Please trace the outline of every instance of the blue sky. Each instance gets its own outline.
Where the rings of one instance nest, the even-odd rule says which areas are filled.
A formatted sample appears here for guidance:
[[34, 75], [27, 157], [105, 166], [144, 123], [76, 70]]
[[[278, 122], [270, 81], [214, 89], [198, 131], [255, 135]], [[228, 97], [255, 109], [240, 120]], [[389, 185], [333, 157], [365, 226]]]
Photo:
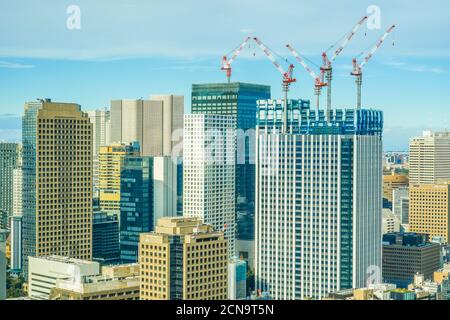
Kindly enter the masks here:
[[[186, 110], [190, 110], [190, 89], [192, 83], [221, 82], [226, 78], [220, 70], [220, 58], [239, 44], [246, 35], [256, 35], [278, 53], [294, 62], [284, 47], [288, 42], [316, 64], [320, 64], [320, 53], [338, 40], [365, 14], [368, 6], [375, 5], [381, 9], [381, 30], [371, 30], [364, 27], [336, 61], [333, 86], [335, 107], [353, 107], [355, 103], [355, 80], [349, 76], [352, 58], [371, 45], [394, 22], [397, 26], [396, 30], [365, 69], [363, 91], [363, 105], [383, 110], [385, 114], [385, 149], [406, 150], [410, 137], [426, 129], [442, 130], [449, 127], [450, 73], [450, 4], [443, 0], [430, 0], [417, 5], [411, 1], [363, 0], [354, 1], [294, 0], [263, 1], [259, 0], [164, 0], [121, 0], [39, 0], [0, 0], [0, 140], [17, 140], [20, 136], [20, 120], [24, 102], [41, 97], [50, 97], [54, 100], [80, 103], [84, 109], [103, 108], [108, 106], [111, 99], [148, 97], [152, 94], [169, 93], [186, 95]], [[271, 85], [273, 98], [281, 95], [280, 77], [276, 70], [257, 48], [251, 45], [233, 65], [233, 80]], [[297, 63], [295, 73], [298, 82], [291, 89], [290, 97], [313, 99], [313, 81]], [[77, 5], [81, 11], [81, 30], [70, 30], [66, 27], [67, 9], [71, 5]]]

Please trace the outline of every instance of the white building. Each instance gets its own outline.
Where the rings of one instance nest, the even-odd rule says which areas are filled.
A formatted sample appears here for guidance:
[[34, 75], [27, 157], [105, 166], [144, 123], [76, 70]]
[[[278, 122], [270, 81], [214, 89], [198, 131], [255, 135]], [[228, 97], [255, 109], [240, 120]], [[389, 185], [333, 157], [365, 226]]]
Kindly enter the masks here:
[[211, 224], [216, 231], [224, 231], [225, 237], [228, 241], [228, 252], [231, 259], [235, 254], [236, 219], [235, 214], [235, 157], [236, 143], [235, 116], [193, 114], [185, 116], [184, 127], [183, 184], [183, 216], [201, 218], [204, 223]]
[[450, 132], [435, 133], [429, 132], [424, 132], [422, 137], [415, 137], [410, 140], [409, 155], [409, 178], [410, 184], [433, 184], [441, 180], [450, 180]]
[[153, 202], [154, 224], [155, 227], [159, 218], [166, 216], [170, 216], [172, 217], [177, 216], [177, 174], [178, 158], [173, 158], [169, 156], [164, 157], [153, 157], [153, 192], [154, 198]]
[[[172, 155], [172, 150], [174, 146], [181, 141], [182, 135], [184, 108], [184, 97], [173, 95], [162, 95], [158, 96], [154, 96], [149, 100], [138, 99], [118, 100], [111, 101], [111, 142], [130, 143], [134, 141], [139, 141], [141, 148], [141, 152], [143, 156], [168, 156]], [[174, 136], [179, 135], [179, 137]]]
[[28, 295], [31, 297], [38, 297], [48, 299], [51, 289], [55, 287], [58, 279], [64, 279], [72, 281], [75, 283], [81, 283], [84, 276], [91, 276], [100, 274], [100, 266], [98, 262], [89, 261], [52, 255], [53, 256], [37, 257], [29, 257], [28, 284]]
[[407, 187], [401, 187], [393, 189], [393, 212], [396, 217], [400, 220], [402, 224], [408, 224], [409, 222], [409, 188]]
[[391, 233], [395, 232], [399, 232], [401, 224], [399, 218], [396, 216], [394, 214], [390, 209], [383, 209], [382, 214], [382, 230], [383, 234]]
[[247, 296], [246, 292], [247, 284], [247, 262], [236, 258], [228, 261], [228, 300], [238, 300], [245, 299]]
[[283, 131], [283, 104], [281, 100], [259, 100], [258, 104], [256, 154], [256, 180], [255, 263], [256, 289], [270, 292], [271, 298], [283, 300], [313, 298], [321, 299], [331, 292], [365, 286], [370, 269], [374, 266], [381, 268], [382, 154], [382, 115], [380, 111], [368, 110], [330, 110], [331, 119], [327, 122], [325, 112], [321, 109], [319, 114], [309, 108], [309, 102], [300, 100], [290, 100], [286, 127]]
[[7, 266], [6, 251], [6, 242], [8, 235], [8, 231], [6, 230], [0, 229], [0, 300], [5, 300], [7, 296], [6, 289], [7, 284], [6, 283], [6, 270]]

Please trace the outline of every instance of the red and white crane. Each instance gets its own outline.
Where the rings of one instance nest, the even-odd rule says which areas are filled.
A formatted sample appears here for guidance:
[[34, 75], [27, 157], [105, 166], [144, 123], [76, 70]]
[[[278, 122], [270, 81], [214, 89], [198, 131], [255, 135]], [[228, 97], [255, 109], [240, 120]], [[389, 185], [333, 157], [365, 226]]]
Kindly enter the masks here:
[[316, 108], [318, 112], [320, 105], [320, 98], [322, 87], [328, 86], [326, 85], [328, 84], [323, 82], [323, 72], [321, 72], [321, 76], [319, 76], [308, 66], [304, 60], [296, 50], [289, 44], [285, 45], [291, 53], [296, 59], [304, 68], [314, 80], [315, 93], [316, 97]]
[[286, 72], [281, 65], [277, 62], [271, 51], [267, 46], [263, 44], [259, 38], [255, 37], [253, 39], [277, 69], [281, 73], [282, 77], [282, 87], [284, 94], [284, 101], [283, 124], [283, 132], [286, 132], [287, 126], [287, 101], [289, 89], [291, 83], [296, 82], [296, 78], [293, 78], [293, 73], [294, 65], [290, 64]]
[[382, 45], [386, 39], [396, 26], [392, 25], [383, 35], [377, 42], [375, 46], [371, 49], [360, 65], [358, 63], [356, 58], [353, 59], [353, 70], [351, 73], [351, 75], [356, 77], [357, 93], [357, 107], [358, 111], [361, 107], [361, 98], [362, 76], [362, 68], [366, 65], [376, 52]]
[[331, 87], [332, 79], [332, 64], [334, 61], [348, 44], [354, 36], [358, 30], [368, 18], [367, 16], [362, 17], [349, 33], [345, 36], [344, 40], [335, 52], [331, 59], [328, 59], [327, 53], [325, 52], [322, 53], [322, 64], [321, 71], [326, 74], [326, 79], [328, 88], [327, 89], [327, 118], [329, 119], [331, 108], [332, 85]]
[[[232, 75], [232, 70], [231, 65], [238, 56], [242, 51], [247, 44], [251, 39], [251, 37], [246, 37], [242, 44], [236, 49], [231, 51], [230, 53], [224, 56], [223, 55], [221, 70], [226, 71], [226, 75], [227, 77], [228, 83], [230, 83], [231, 73]], [[231, 57], [231, 58], [228, 59], [228, 55], [232, 52], [233, 53]]]

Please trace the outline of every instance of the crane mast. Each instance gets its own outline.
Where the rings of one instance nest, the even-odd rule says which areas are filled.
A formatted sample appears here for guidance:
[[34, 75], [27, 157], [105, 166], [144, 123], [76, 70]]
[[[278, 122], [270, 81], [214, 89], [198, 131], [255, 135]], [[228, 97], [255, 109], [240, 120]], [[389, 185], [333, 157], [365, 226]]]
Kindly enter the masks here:
[[328, 86], [326, 85], [328, 84], [323, 82], [323, 72], [321, 72], [321, 77], [317, 76], [317, 74], [308, 66], [304, 60], [296, 50], [289, 44], [285, 45], [291, 53], [296, 59], [303, 67], [314, 80], [314, 84], [315, 90], [314, 90], [316, 97], [316, 107], [317, 111], [319, 110], [320, 106], [320, 98], [322, 87]]
[[374, 55], [383, 44], [386, 39], [396, 26], [392, 25], [383, 35], [377, 42], [375, 46], [369, 51], [368, 55], [364, 58], [363, 62], [359, 65], [356, 58], [353, 59], [353, 70], [351, 73], [352, 76], [355, 76], [355, 80], [357, 89], [357, 110], [361, 109], [361, 102], [362, 80], [362, 71], [363, 67], [367, 64]]
[[334, 61], [348, 44], [362, 25], [368, 18], [367, 16], [362, 17], [358, 22], [353, 28], [347, 35], [337, 50], [336, 50], [331, 59], [328, 59], [326, 52], [322, 52], [322, 64], [323, 64], [321, 68], [322, 72], [326, 75], [326, 81], [328, 86], [327, 91], [327, 119], [330, 120], [331, 107], [332, 91], [332, 64]]
[[282, 75], [282, 87], [284, 94], [284, 99], [283, 122], [283, 133], [286, 133], [287, 129], [287, 101], [289, 89], [291, 83], [296, 82], [296, 78], [293, 78], [293, 73], [294, 65], [290, 64], [286, 72], [282, 67], [276, 60], [271, 51], [267, 46], [263, 44], [259, 38], [255, 37], [253, 39], [257, 44], [259, 48], [263, 51], [266, 56], [272, 63]]
[[227, 58], [228, 54], [223, 56], [221, 70], [225, 71], [226, 73], [228, 83], [230, 83], [230, 82], [232, 71], [231, 65], [238, 56], [242, 51], [249, 41], [250, 41], [251, 37], [246, 37], [244, 41], [242, 43], [233, 53], [230, 59]]

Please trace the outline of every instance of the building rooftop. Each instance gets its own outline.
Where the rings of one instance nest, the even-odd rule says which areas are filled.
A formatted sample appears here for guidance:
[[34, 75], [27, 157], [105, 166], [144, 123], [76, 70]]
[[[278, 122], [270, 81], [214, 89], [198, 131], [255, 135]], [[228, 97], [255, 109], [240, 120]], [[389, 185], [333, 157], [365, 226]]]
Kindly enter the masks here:
[[69, 257], [53, 255], [48, 256], [30, 257], [32, 259], [37, 259], [50, 261], [62, 263], [77, 265], [81, 266], [83, 265], [87, 265], [98, 264], [98, 262], [91, 261], [78, 259]]

